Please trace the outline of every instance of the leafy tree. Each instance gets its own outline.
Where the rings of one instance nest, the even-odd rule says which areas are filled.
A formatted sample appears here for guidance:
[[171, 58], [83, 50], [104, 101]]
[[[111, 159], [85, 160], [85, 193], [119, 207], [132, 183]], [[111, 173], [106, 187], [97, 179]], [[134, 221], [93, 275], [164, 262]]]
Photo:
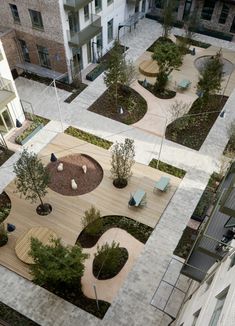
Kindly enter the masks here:
[[174, 69], [178, 68], [182, 63], [182, 56], [178, 46], [176, 44], [172, 43], [165, 42], [163, 43], [157, 43], [154, 50], [152, 57], [153, 60], [156, 60], [159, 67], [159, 71], [157, 75], [156, 82], [154, 86], [156, 92], [163, 92], [166, 86], [168, 79], [168, 77], [173, 70]]
[[49, 181], [49, 175], [46, 169], [40, 160], [35, 153], [31, 153], [24, 149], [21, 156], [18, 160], [14, 165], [14, 171], [17, 178], [15, 182], [17, 189], [16, 191], [25, 196], [25, 200], [31, 200], [32, 203], [34, 203], [39, 199], [43, 208], [44, 206], [42, 199], [47, 193], [46, 187], [47, 188]]
[[131, 169], [134, 163], [135, 152], [134, 145], [134, 140], [126, 138], [124, 142], [125, 143], [115, 143], [112, 148], [111, 174], [114, 180], [114, 185], [121, 188], [127, 185], [127, 180], [131, 177], [132, 173], [131, 174]]
[[202, 97], [203, 103], [207, 103], [210, 95], [213, 95], [220, 91], [221, 87], [222, 78], [223, 72], [223, 64], [221, 58], [221, 54], [219, 51], [216, 55], [209, 58], [206, 64], [205, 65], [198, 82], [197, 87], [197, 91], [201, 93]]
[[106, 85], [111, 93], [111, 95], [115, 96], [116, 105], [117, 107], [118, 97], [118, 88], [119, 84], [123, 84], [125, 81], [125, 59], [122, 48], [119, 42], [115, 41], [114, 45], [109, 54], [109, 58], [107, 61], [107, 69], [104, 74], [105, 74], [104, 81]]
[[174, 12], [176, 7], [177, 1], [175, 0], [166, 0], [164, 1], [163, 14], [163, 20], [162, 24], [163, 30], [163, 37], [168, 38], [169, 36], [169, 34], [174, 24], [175, 19], [174, 16]]
[[66, 287], [75, 287], [80, 285], [80, 280], [83, 275], [84, 271], [84, 262], [90, 255], [82, 253], [82, 249], [79, 245], [71, 246], [65, 246], [62, 244], [60, 239], [51, 239], [51, 243], [49, 245], [45, 245], [36, 238], [31, 238], [31, 249], [29, 254], [34, 259], [34, 264], [30, 265], [30, 272], [33, 277], [33, 281], [40, 286], [45, 285], [52, 290], [60, 290]]
[[103, 220], [101, 217], [100, 211], [93, 206], [92, 205], [90, 209], [85, 211], [85, 214], [82, 219], [82, 224], [85, 229], [86, 233], [93, 235], [94, 235], [100, 232], [103, 226]]

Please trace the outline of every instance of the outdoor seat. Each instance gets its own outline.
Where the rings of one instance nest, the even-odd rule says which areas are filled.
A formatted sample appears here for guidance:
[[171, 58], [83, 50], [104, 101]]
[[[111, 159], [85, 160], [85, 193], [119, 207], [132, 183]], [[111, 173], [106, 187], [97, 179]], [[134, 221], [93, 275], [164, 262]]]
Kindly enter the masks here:
[[158, 190], [160, 190], [162, 192], [166, 192], [169, 186], [170, 182], [170, 178], [168, 177], [163, 176], [155, 183], [154, 188], [153, 192], [154, 190], [154, 192]]
[[183, 79], [177, 84], [177, 88], [181, 90], [185, 90], [190, 86], [191, 82], [191, 81], [187, 79]]
[[144, 191], [145, 190], [139, 189], [132, 195], [131, 193], [131, 197], [128, 203], [128, 207], [141, 207], [146, 206], [147, 201], [146, 200], [146, 192]]

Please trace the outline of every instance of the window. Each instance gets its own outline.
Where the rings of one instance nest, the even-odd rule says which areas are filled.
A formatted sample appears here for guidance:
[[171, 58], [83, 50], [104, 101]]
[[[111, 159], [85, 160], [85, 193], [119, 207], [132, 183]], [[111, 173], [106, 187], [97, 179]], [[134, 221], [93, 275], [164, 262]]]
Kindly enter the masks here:
[[198, 310], [198, 311], [193, 314], [193, 319], [194, 317], [193, 321], [192, 326], [195, 326], [199, 316], [201, 309]]
[[107, 4], [108, 6], [113, 3], [114, 0], [107, 0]]
[[217, 302], [211, 318], [208, 326], [217, 326], [219, 320], [223, 307], [228, 291], [228, 289], [222, 292], [223, 293], [218, 296], [217, 297]]
[[230, 30], [230, 32], [235, 33], [235, 16], [234, 16], [232, 24]]
[[23, 56], [24, 61], [26, 62], [30, 62], [30, 60], [28, 48], [25, 41], [20, 39], [17, 41], [19, 41], [21, 48]]
[[96, 13], [100, 12], [102, 9], [102, 0], [95, 0], [95, 9]]
[[230, 263], [229, 268], [232, 268], [235, 264], [235, 254], [233, 254], [231, 258], [231, 259]]
[[184, 19], [188, 17], [190, 13], [192, 4], [192, 0], [186, 0], [185, 3], [184, 9], [183, 18]]
[[155, 6], [156, 8], [163, 9], [163, 1], [161, 0], [155, 0]]
[[89, 5], [88, 3], [85, 7], [84, 5], [84, 17], [85, 21], [89, 20]]
[[14, 4], [10, 4], [9, 3], [10, 7], [14, 21], [14, 22], [18, 22], [19, 24], [20, 20], [20, 19], [17, 6]]
[[39, 58], [40, 63], [42, 67], [45, 67], [50, 69], [51, 68], [51, 64], [50, 62], [48, 49], [45, 47], [37, 45], [38, 52]]
[[37, 11], [29, 9], [30, 16], [31, 18], [32, 26], [38, 28], [43, 29], [43, 23], [41, 15], [41, 13]]
[[98, 34], [96, 38], [97, 48], [97, 50], [102, 50], [103, 45], [102, 38], [102, 32]]
[[207, 291], [212, 283], [214, 276], [213, 274], [206, 282], [205, 287], [205, 293]]
[[227, 5], [223, 4], [223, 5], [220, 16], [219, 21], [220, 24], [225, 24], [227, 18], [229, 13], [229, 7]]
[[110, 43], [113, 39], [113, 19], [109, 20], [111, 21], [108, 21], [107, 25], [108, 35], [108, 43]]
[[211, 20], [212, 15], [214, 10], [215, 2], [214, 0], [205, 0], [204, 3], [201, 14], [201, 18], [205, 20]]

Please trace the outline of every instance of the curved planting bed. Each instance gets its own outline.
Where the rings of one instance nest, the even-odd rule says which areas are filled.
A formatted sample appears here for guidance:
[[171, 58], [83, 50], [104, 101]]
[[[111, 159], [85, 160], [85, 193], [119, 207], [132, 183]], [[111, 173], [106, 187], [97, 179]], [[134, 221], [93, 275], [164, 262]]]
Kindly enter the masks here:
[[2, 192], [0, 195], [0, 223], [2, 223], [8, 216], [10, 212], [11, 208], [11, 201], [9, 197], [6, 193], [7, 192]]
[[90, 248], [94, 246], [103, 233], [107, 231], [108, 229], [116, 227], [125, 230], [142, 243], [146, 243], [146, 242], [151, 234], [153, 229], [150, 227], [142, 223], [136, 221], [127, 217], [114, 215], [106, 216], [99, 219], [100, 224], [96, 221], [91, 223], [96, 223], [100, 226], [97, 228], [97, 232], [92, 232], [92, 234], [87, 232], [88, 227], [85, 228], [79, 235], [77, 240], [77, 244], [80, 244], [84, 248]]
[[161, 92], [156, 92], [154, 89], [154, 85], [153, 85], [149, 83], [145, 83], [144, 81], [140, 81], [139, 79], [138, 83], [147, 90], [155, 96], [161, 99], [170, 99], [175, 97], [176, 96], [176, 92], [168, 89], [165, 89], [165, 91], [160, 93]]
[[121, 271], [128, 259], [128, 252], [126, 248], [118, 247], [117, 248], [113, 248], [109, 253], [104, 251], [96, 255], [93, 261], [93, 273], [96, 278], [100, 280], [106, 280], [114, 277]]
[[118, 108], [116, 105], [114, 94], [114, 92], [112, 92], [108, 89], [90, 106], [88, 110], [128, 125], [133, 124], [143, 118], [147, 111], [147, 103], [143, 97], [137, 92], [131, 88], [126, 86], [125, 87], [120, 85], [118, 88]]
[[[91, 157], [87, 155], [83, 154], [73, 154], [61, 158], [55, 162], [50, 162], [47, 166], [47, 170], [49, 171], [50, 177], [49, 187], [54, 191], [63, 195], [72, 196], [81, 195], [92, 191], [99, 185], [103, 178], [103, 170], [99, 163]], [[77, 189], [72, 189], [71, 184], [71, 179], [74, 179], [77, 185]], [[63, 170], [59, 171], [57, 170], [59, 163], [63, 163]], [[86, 166], [87, 171], [84, 174], [83, 166]]]

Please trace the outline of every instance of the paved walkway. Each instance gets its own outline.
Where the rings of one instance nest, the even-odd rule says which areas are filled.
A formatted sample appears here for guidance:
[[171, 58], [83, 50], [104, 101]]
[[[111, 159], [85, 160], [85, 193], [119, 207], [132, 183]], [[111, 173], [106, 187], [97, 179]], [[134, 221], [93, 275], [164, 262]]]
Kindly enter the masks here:
[[[125, 326], [152, 325], [167, 325], [172, 320], [150, 304], [153, 296], [172, 256], [173, 251], [207, 183], [210, 174], [218, 168], [220, 156], [228, 138], [226, 132], [227, 127], [234, 118], [233, 104], [235, 99], [235, 91], [226, 105], [227, 114], [224, 119], [218, 118], [201, 150], [198, 152], [165, 140], [160, 159], [176, 166], [187, 169], [188, 173], [181, 183], [174, 196], [144, 248], [144, 250], [109, 309], [103, 320], [101, 321], [48, 292], [0, 266], [0, 300], [42, 325], [76, 325], [80, 323], [86, 325], [121, 325]], [[71, 105], [61, 104], [61, 112], [64, 128], [66, 123], [70, 124], [108, 139], [121, 141], [126, 137], [135, 138], [137, 162], [148, 163], [153, 157], [158, 158], [161, 141], [161, 138], [138, 129], [108, 119], [87, 111], [86, 108], [106, 89], [100, 75]], [[155, 22], [146, 19], [140, 22], [137, 32], [125, 40], [130, 48], [128, 55], [134, 59], [141, 55], [144, 51], [161, 33], [161, 26]], [[20, 78], [17, 82], [20, 96], [24, 99], [40, 98], [40, 103], [33, 103], [37, 113], [49, 118], [59, 120], [60, 116], [56, 107], [55, 97], [44, 94], [42, 101], [38, 87], [36, 91], [33, 82], [26, 88], [20, 86]], [[57, 125], [57, 132], [61, 127], [58, 122], [50, 122], [47, 127], [43, 129], [33, 145], [36, 152], [55, 136], [53, 123]], [[221, 44], [228, 48], [235, 49], [235, 45], [222, 41], [210, 39], [210, 43]], [[3, 173], [4, 169], [0, 169], [0, 179], [5, 177]], [[200, 40], [208, 41], [208, 38], [200, 36]], [[9, 170], [12, 174], [11, 169], [5, 168], [5, 175]], [[44, 137], [44, 131], [47, 136], [47, 141]]]

